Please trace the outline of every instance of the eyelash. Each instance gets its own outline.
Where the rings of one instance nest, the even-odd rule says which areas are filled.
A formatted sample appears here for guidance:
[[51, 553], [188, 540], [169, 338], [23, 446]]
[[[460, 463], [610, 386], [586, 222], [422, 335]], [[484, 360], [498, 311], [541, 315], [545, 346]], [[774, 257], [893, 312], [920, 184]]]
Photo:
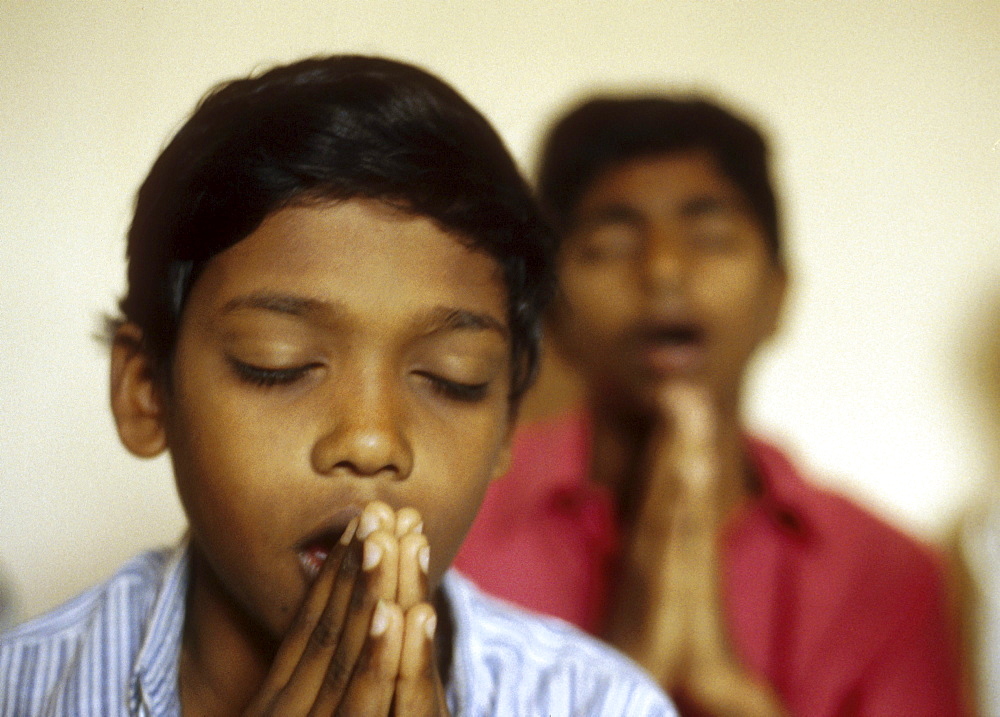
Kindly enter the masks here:
[[304, 376], [315, 365], [309, 365], [278, 369], [265, 368], [245, 363], [229, 357], [229, 362], [240, 379], [253, 385], [264, 387], [281, 386], [291, 384]]
[[446, 398], [460, 402], [469, 403], [475, 403], [485, 399], [490, 383], [467, 384], [453, 381], [430, 374], [420, 374], [428, 380], [433, 390]]
[[[229, 357], [229, 362], [240, 379], [253, 385], [264, 387], [282, 386], [291, 384], [304, 376], [314, 365], [309, 365], [280, 369], [269, 369], [245, 363]], [[475, 403], [485, 399], [490, 383], [468, 384], [449, 380], [432, 374], [420, 374], [428, 381], [433, 391], [449, 399], [466, 403]]]

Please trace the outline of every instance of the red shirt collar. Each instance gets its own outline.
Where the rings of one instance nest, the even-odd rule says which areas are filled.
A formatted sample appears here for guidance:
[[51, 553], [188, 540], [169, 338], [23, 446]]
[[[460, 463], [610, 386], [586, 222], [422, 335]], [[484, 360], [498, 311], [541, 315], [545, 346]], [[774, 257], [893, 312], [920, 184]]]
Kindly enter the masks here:
[[[518, 489], [537, 504], [548, 504], [555, 499], [563, 499], [567, 496], [592, 496], [596, 493], [604, 493], [610, 503], [611, 497], [603, 487], [592, 484], [588, 479], [592, 439], [592, 422], [587, 411], [576, 410], [545, 421], [535, 423], [515, 436], [515, 462], [518, 455], [527, 457], [529, 463], [511, 473], [525, 482]], [[809, 487], [789, 460], [773, 445], [748, 433], [745, 437], [746, 452], [759, 482], [759, 495], [750, 507], [760, 507], [782, 529], [806, 539], [812, 531], [809, 518], [810, 506], [815, 500], [815, 488]]]
[[748, 457], [755, 470], [755, 474], [759, 484], [758, 506], [780, 527], [804, 539], [808, 538], [814, 531], [810, 523], [810, 508], [815, 502], [815, 488], [811, 488], [784, 454], [771, 444], [747, 433], [744, 438]]

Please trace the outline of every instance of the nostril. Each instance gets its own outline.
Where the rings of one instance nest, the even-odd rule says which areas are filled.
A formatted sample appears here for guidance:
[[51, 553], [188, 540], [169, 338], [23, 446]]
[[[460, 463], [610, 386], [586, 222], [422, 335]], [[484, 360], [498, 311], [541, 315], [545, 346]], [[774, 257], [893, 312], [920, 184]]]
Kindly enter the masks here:
[[381, 465], [361, 463], [355, 461], [343, 460], [332, 466], [331, 472], [338, 472], [350, 474], [363, 477], [376, 477], [380, 476], [388, 478], [394, 478], [398, 476], [400, 472], [397, 466], [391, 463]]
[[335, 431], [321, 438], [314, 446], [312, 460], [315, 471], [324, 475], [338, 474], [347, 477], [378, 477], [393, 480], [397, 480], [408, 475], [411, 463], [411, 450], [405, 438], [392, 431], [374, 431], [369, 429]]

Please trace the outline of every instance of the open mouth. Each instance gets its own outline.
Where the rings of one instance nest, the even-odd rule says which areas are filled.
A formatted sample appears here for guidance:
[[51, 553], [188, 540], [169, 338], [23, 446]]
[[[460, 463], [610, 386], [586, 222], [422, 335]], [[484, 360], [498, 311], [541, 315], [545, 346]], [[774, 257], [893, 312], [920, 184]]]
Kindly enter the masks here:
[[701, 329], [693, 325], [664, 325], [649, 328], [645, 333], [645, 340], [652, 346], [681, 347], [700, 344], [702, 337]]
[[299, 562], [306, 577], [310, 582], [315, 580], [333, 547], [339, 538], [339, 536], [330, 536], [329, 539], [318, 540], [303, 547], [298, 553]]
[[657, 323], [646, 326], [639, 335], [640, 360], [645, 367], [657, 373], [687, 373], [699, 370], [705, 361], [706, 353], [705, 332], [695, 323]]
[[308, 535], [296, 545], [296, 551], [301, 568], [307, 580], [311, 582], [315, 580], [333, 548], [341, 539], [348, 525], [354, 517], [360, 514], [360, 510], [355, 508], [341, 510], [322, 526]]

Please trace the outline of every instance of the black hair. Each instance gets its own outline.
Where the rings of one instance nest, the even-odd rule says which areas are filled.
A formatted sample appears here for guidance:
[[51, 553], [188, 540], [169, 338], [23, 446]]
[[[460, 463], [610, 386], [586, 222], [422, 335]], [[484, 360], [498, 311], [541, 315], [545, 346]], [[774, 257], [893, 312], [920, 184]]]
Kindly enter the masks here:
[[781, 234], [777, 203], [770, 176], [767, 142], [761, 132], [748, 121], [705, 99], [647, 95], [632, 97], [595, 96], [578, 105], [554, 125], [543, 144], [538, 179], [538, 194], [547, 217], [562, 233], [569, 229], [577, 203], [589, 187], [605, 172], [630, 161], [688, 150], [705, 150], [715, 159], [720, 169], [745, 195], [755, 216], [763, 227], [772, 261], [782, 265]]
[[553, 240], [525, 182], [499, 136], [484, 117], [446, 83], [415, 66], [383, 58], [345, 55], [307, 59], [223, 84], [208, 93], [159, 156], [138, 192], [128, 239], [128, 290], [119, 305], [124, 318], [142, 328], [144, 349], [164, 372], [170, 365], [184, 304], [200, 271], [211, 258], [251, 234], [269, 214], [295, 203], [363, 198], [377, 199], [414, 215], [428, 216], [475, 251], [484, 252], [499, 262], [506, 287], [512, 343], [512, 402], [529, 387], [537, 369], [540, 314], [553, 288]]

